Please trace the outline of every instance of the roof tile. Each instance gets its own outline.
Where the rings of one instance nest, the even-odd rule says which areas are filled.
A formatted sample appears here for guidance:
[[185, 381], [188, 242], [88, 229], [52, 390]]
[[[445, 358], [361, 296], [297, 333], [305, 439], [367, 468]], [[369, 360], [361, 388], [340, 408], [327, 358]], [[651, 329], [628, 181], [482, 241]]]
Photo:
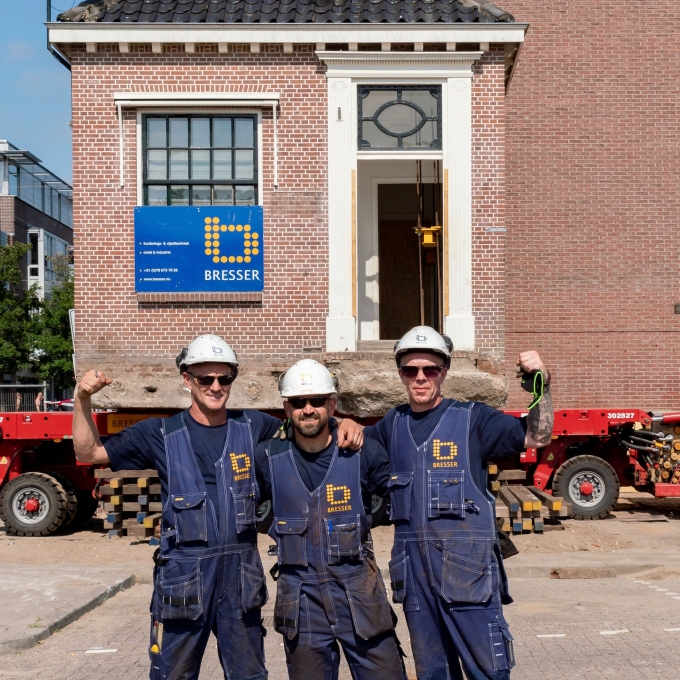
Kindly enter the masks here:
[[96, 22], [111, 23], [122, 22], [233, 23], [264, 23], [274, 21], [280, 23], [344, 23], [393, 23], [514, 22], [513, 16], [487, 0], [245, 0], [151, 0], [84, 0], [80, 5], [58, 15], [57, 20], [64, 22]]

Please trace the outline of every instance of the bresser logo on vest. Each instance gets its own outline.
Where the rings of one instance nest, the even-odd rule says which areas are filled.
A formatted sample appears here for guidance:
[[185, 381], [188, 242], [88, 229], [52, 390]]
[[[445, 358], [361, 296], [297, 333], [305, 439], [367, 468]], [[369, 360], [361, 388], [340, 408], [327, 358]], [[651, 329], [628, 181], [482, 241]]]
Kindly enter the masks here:
[[457, 445], [453, 442], [445, 442], [435, 438], [432, 445], [433, 449], [433, 455], [436, 460], [432, 464], [432, 468], [449, 468], [458, 466], [457, 462], [454, 460], [457, 455]]
[[245, 453], [241, 454], [230, 453], [232, 469], [236, 474], [234, 476], [234, 481], [238, 481], [249, 478], [250, 476], [249, 470], [251, 465], [249, 456]]
[[336, 486], [329, 484], [326, 487], [326, 497], [329, 505], [328, 512], [352, 511], [352, 507], [351, 504], [347, 505], [350, 501], [351, 497], [351, 491], [346, 485]]

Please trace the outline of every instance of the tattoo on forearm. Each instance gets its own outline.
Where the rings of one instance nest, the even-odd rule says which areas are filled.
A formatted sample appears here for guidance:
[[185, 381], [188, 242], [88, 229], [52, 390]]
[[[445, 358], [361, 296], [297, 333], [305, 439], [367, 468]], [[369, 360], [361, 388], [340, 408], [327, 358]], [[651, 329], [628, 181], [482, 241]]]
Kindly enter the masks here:
[[536, 406], [529, 411], [527, 420], [529, 433], [534, 440], [540, 444], [546, 444], [550, 442], [552, 434], [554, 421], [554, 416], [552, 398], [550, 388], [545, 388], [543, 397]]

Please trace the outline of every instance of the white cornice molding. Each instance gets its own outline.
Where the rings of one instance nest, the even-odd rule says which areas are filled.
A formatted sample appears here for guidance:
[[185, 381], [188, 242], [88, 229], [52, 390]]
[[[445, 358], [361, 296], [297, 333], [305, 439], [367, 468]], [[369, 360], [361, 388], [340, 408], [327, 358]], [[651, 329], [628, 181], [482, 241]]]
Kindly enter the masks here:
[[376, 52], [317, 51], [316, 55], [327, 67], [326, 77], [347, 78], [385, 77], [396, 69], [403, 78], [424, 77], [448, 78], [453, 77], [472, 77], [471, 66], [483, 56], [482, 51], [466, 52]]
[[278, 101], [281, 93], [275, 92], [263, 92], [229, 91], [220, 92], [212, 91], [124, 91], [115, 92], [113, 96], [116, 103], [123, 101], [133, 102], [150, 101], [158, 103], [169, 101], [178, 101], [186, 103], [192, 103], [197, 100], [215, 102], [247, 101], [251, 103]]
[[529, 25], [524, 23], [454, 24], [295, 24], [148, 24], [96, 23], [84, 22], [80, 23], [48, 23], [49, 42], [58, 45], [96, 43], [120, 43], [151, 44], [155, 43], [236, 44], [252, 43], [269, 44], [301, 44], [346, 42], [383, 44], [389, 36], [389, 42], [422, 43], [523, 43]]

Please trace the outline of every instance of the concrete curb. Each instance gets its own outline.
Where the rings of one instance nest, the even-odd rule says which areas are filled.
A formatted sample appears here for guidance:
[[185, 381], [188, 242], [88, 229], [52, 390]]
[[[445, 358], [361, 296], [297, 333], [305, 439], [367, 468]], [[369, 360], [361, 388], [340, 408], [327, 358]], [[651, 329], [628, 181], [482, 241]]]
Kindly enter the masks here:
[[0, 642], [0, 654], [6, 654], [16, 651], [28, 649], [51, 636], [55, 632], [72, 623], [99, 606], [118, 593], [131, 587], [137, 583], [136, 575], [133, 574], [114, 584], [98, 595], [82, 605], [71, 611], [38, 632], [29, 635]]

